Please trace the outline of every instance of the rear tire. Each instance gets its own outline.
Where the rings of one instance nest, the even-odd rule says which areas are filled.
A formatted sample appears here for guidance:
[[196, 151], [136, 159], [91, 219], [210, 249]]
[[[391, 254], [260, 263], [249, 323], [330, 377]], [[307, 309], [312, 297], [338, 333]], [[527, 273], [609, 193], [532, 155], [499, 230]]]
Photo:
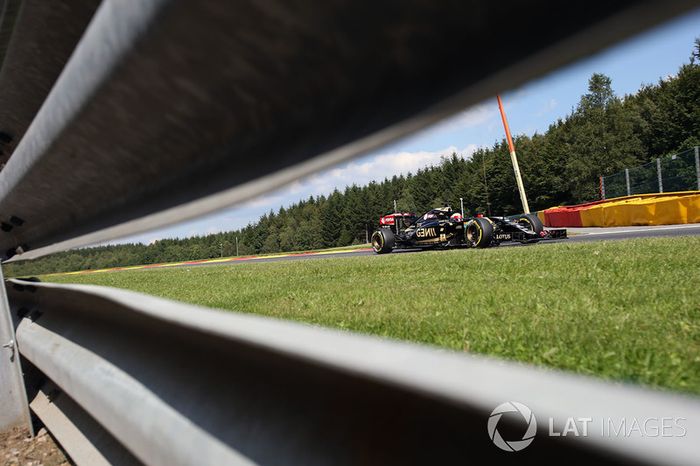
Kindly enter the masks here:
[[471, 247], [484, 248], [491, 246], [493, 239], [493, 226], [489, 220], [481, 217], [478, 217], [471, 220], [467, 225], [465, 230], [466, 240]]
[[395, 238], [394, 234], [391, 230], [384, 228], [376, 231], [372, 234], [371, 241], [373, 250], [378, 254], [383, 254], [392, 252], [395, 244]]
[[516, 223], [529, 229], [539, 236], [541, 236], [541, 234], [544, 230], [544, 226], [538, 216], [534, 214], [523, 214], [517, 218]]

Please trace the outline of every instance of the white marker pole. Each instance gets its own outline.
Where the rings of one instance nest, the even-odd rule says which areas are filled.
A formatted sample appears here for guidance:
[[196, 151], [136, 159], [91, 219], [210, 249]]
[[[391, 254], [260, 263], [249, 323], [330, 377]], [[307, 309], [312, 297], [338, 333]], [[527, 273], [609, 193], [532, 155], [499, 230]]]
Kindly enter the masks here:
[[398, 213], [397, 208], [397, 202], [398, 201], [394, 200], [394, 217], [395, 231], [397, 235], [399, 233], [398, 222], [396, 214]]
[[464, 209], [463, 198], [460, 197], [461, 214], [462, 218], [464, 218]]
[[497, 96], [497, 99], [504, 127], [509, 148], [510, 155], [513, 167], [517, 185], [519, 191], [524, 213], [529, 214], [530, 211], [526, 196], [525, 190], [521, 176], [514, 145], [512, 139], [506, 117], [500, 96]]

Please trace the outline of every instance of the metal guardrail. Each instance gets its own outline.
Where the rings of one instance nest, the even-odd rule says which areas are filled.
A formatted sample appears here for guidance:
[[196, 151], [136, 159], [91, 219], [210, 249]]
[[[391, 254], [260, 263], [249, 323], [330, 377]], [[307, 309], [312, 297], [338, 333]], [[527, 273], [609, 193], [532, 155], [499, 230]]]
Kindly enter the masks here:
[[[326, 3], [323, 8], [299, 0], [275, 9], [225, 1], [154, 0], [128, 2], [105, 0], [0, 177], [0, 216], [13, 232], [0, 236], [0, 250], [10, 257], [20, 248], [32, 257], [52, 251], [98, 242], [198, 216], [270, 190], [412, 132], [486, 98], [697, 4], [696, 0], [599, 2], [600, 9], [585, 1], [526, 4], [513, 0], [492, 6], [485, 2], [457, 2], [439, 8], [432, 1], [396, 2], [365, 9], [350, 2]], [[36, 250], [63, 241], [68, 242], [42, 251]]]
[[[554, 428], [561, 431], [568, 416], [587, 416], [594, 419], [588, 437], [576, 437], [567, 446], [544, 434], [549, 426], [541, 422], [542, 436], [526, 450], [528, 461], [576, 452], [576, 461], [611, 465], [620, 461], [689, 464], [697, 459], [696, 441], [700, 439], [700, 400], [640, 389], [482, 357], [472, 356], [255, 316], [226, 313], [105, 287], [24, 282], [12, 279], [9, 293], [14, 315], [23, 315], [17, 326], [17, 339], [25, 358], [55, 383], [140, 460], [149, 464], [388, 464], [456, 464], [476, 455], [492, 454], [494, 447], [486, 433], [486, 421], [493, 408], [505, 400], [516, 399], [530, 407], [541, 419], [555, 418]], [[688, 418], [688, 438], [636, 438], [604, 437], [599, 419], [659, 418], [674, 416]]]
[[5, 0], [0, 3], [0, 167], [4, 165], [17, 147], [69, 58], [99, 4], [100, 0], [72, 0], [58, 5], [42, 0]]
[[[56, 4], [29, 0], [1, 3], [0, 46], [5, 45], [0, 72], [0, 132], [3, 154], [11, 157], [0, 174], [0, 250], [23, 259], [149, 229], [206, 213], [357, 155], [697, 5], [696, 1], [459, 2], [444, 6], [427, 1], [387, 3], [365, 7], [354, 2], [261, 4], [218, 0], [104, 0], [90, 20], [98, 2], [73, 0]], [[5, 347], [0, 358], [0, 429], [29, 423], [29, 405], [78, 464], [374, 464], [457, 463], [494, 452], [485, 424], [496, 404], [514, 399], [528, 405], [541, 420], [536, 441], [519, 455], [497, 458], [497, 462], [566, 458], [568, 462], [692, 464], [700, 430], [698, 400], [498, 361], [263, 318], [213, 311], [110, 288], [56, 285], [12, 280], [0, 293], [0, 337]], [[568, 416], [685, 416], [688, 421], [685, 438], [634, 439], [605, 436], [593, 425], [589, 437], [558, 439], [547, 434], [547, 418], [561, 431]]]

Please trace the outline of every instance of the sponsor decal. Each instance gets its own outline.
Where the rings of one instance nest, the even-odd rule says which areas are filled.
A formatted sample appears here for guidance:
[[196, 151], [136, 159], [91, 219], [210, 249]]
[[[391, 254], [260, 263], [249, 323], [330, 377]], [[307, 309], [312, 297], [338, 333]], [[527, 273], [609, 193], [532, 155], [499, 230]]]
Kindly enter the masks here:
[[436, 231], [434, 227], [429, 227], [431, 228], [419, 228], [416, 232], [416, 236], [420, 238], [434, 237], [437, 236]]
[[509, 233], [500, 233], [495, 235], [495, 239], [498, 240], [510, 240], [512, 239], [512, 235]]

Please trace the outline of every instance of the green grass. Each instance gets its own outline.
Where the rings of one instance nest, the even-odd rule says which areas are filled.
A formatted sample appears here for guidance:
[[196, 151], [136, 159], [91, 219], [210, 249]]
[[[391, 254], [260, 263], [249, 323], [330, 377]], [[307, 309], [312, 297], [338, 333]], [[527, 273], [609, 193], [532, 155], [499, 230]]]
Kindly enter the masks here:
[[460, 250], [288, 262], [238, 264], [231, 266], [198, 267], [49, 277], [50, 281], [107, 285], [139, 291], [196, 304], [301, 321], [506, 358], [600, 376], [700, 394], [700, 236], [589, 243], [570, 243], [484, 250]]

